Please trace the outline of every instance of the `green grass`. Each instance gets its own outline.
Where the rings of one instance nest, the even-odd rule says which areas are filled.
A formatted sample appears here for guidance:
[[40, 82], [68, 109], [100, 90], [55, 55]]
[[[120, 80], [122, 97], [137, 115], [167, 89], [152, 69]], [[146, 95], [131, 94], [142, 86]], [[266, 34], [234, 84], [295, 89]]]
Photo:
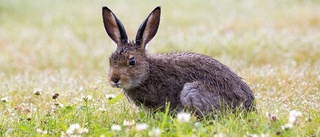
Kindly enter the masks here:
[[[212, 136], [216, 135], [233, 136], [260, 135], [277, 136], [320, 136], [320, 6], [320, 2], [316, 0], [284, 0], [280, 1], [266, 0], [257, 1], [253, 0], [197, 1], [184, 1], [180, 0], [173, 2], [168, 0], [160, 1], [59, 1], [52, 0], [35, 2], [30, 0], [1, 0], [0, 8], [0, 98], [7, 97], [9, 102], [0, 102], [0, 136], [60, 136], [68, 130], [70, 125], [78, 123], [81, 127], [89, 130], [81, 136], [147, 136], [156, 128], [161, 129], [161, 136]], [[256, 97], [258, 113], [250, 113], [246, 115], [240, 112], [233, 114], [219, 114], [215, 120], [208, 118], [201, 120], [192, 117], [188, 123], [180, 123], [175, 116], [171, 116], [166, 113], [151, 113], [136, 107], [125, 99], [120, 90], [112, 88], [107, 84], [108, 58], [115, 48], [115, 44], [107, 36], [102, 23], [101, 8], [104, 4], [113, 10], [126, 27], [129, 37], [134, 38], [139, 25], [156, 6], [161, 5], [162, 13], [160, 27], [157, 35], [150, 43], [147, 48], [151, 54], [164, 52], [185, 51], [193, 51], [212, 56], [230, 67], [246, 81], [254, 91]], [[292, 129], [285, 130], [281, 128], [288, 122], [289, 114], [293, 109], [302, 112], [302, 116]], [[134, 126], [127, 127], [123, 125], [124, 120], [133, 120], [137, 123], [146, 123], [148, 128], [141, 131]], [[122, 126], [122, 131], [112, 131], [111, 127], [115, 124]], [[275, 122], [269, 119], [265, 113], [269, 113], [276, 117]], [[119, 95], [114, 99], [110, 100], [105, 97], [109, 94]], [[37, 96], [33, 93], [35, 89], [41, 89], [41, 95]], [[91, 100], [84, 101], [83, 96], [92, 96]], [[51, 99], [55, 93], [59, 93], [58, 99]]]

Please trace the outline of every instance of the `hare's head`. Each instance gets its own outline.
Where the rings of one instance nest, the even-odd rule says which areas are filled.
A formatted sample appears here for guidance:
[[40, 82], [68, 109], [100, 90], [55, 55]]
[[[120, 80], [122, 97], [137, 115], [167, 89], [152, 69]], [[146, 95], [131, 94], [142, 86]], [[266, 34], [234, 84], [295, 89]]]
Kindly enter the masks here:
[[138, 30], [135, 41], [129, 41], [124, 27], [120, 21], [110, 9], [106, 7], [103, 7], [102, 12], [103, 20], [106, 31], [110, 38], [117, 44], [117, 48], [115, 52], [113, 52], [109, 59], [110, 66], [109, 75], [109, 81], [112, 87], [117, 87], [127, 89], [133, 88], [139, 86], [142, 82], [148, 78], [149, 72], [149, 66], [146, 55], [145, 50], [146, 45], [155, 35], [157, 31], [159, 25], [160, 19], [160, 7], [155, 8], [149, 15], [145, 21], [141, 24]]

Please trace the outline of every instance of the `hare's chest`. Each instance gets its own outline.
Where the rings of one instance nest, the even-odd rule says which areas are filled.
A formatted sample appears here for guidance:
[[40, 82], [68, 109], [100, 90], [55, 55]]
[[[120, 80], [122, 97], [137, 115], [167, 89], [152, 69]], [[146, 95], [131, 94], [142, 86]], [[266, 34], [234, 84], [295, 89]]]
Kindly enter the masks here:
[[143, 106], [150, 109], [155, 108], [159, 106], [159, 104], [162, 104], [161, 98], [162, 98], [161, 96], [157, 96], [157, 94], [155, 94], [149, 91], [142, 89], [136, 89], [134, 90], [124, 91], [125, 94], [127, 98], [131, 101], [135, 103], [135, 105], [140, 106], [142, 105]]
[[142, 106], [149, 109], [154, 109], [165, 108], [166, 104], [166, 102], [170, 102], [170, 106], [175, 108], [175, 107], [179, 105], [178, 95], [179, 95], [181, 89], [171, 87], [151, 86], [146, 87], [142, 86], [141, 87], [134, 89], [136, 90], [124, 91], [124, 92], [128, 99], [133, 102], [138, 106]]

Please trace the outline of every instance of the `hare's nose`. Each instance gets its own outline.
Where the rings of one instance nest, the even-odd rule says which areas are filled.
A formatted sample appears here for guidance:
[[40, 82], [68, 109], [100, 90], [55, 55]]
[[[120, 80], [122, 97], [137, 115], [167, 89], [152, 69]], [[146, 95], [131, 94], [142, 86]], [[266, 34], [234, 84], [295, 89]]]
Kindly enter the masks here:
[[119, 77], [112, 77], [111, 79], [114, 83], [118, 83], [120, 79]]

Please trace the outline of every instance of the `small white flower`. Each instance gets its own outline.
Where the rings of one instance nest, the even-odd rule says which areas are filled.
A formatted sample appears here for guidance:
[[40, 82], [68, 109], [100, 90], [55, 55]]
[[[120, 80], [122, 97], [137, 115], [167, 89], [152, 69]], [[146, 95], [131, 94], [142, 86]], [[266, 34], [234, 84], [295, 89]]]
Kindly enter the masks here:
[[151, 130], [148, 132], [148, 135], [151, 137], [160, 137], [161, 133], [161, 130], [159, 128], [155, 128]]
[[293, 124], [289, 123], [288, 123], [283, 126], [282, 127], [283, 130], [292, 129], [293, 128]]
[[217, 133], [219, 134], [215, 134], [214, 137], [224, 137], [224, 134], [222, 133]]
[[302, 113], [296, 110], [292, 110], [291, 112], [290, 110], [289, 116], [288, 123], [283, 126], [282, 127], [283, 130], [292, 129], [295, 124], [298, 124], [298, 120], [300, 116], [301, 118], [302, 114]]
[[92, 96], [91, 95], [83, 96], [85, 95], [81, 96], [81, 97], [84, 101], [88, 101], [92, 100]]
[[114, 131], [121, 131], [121, 129], [122, 129], [120, 125], [115, 124], [111, 126], [111, 130]]
[[110, 100], [116, 97], [114, 94], [106, 94], [106, 98]]
[[89, 132], [90, 131], [86, 128], [81, 128], [79, 124], [78, 123], [70, 125], [69, 129], [67, 129], [66, 134], [69, 135], [70, 135], [85, 134]]
[[181, 112], [177, 114], [177, 118], [180, 123], [185, 123], [189, 121], [191, 116], [191, 114], [189, 113], [183, 112]]
[[48, 134], [48, 131], [46, 130], [41, 133], [43, 134]]
[[247, 136], [254, 137], [260, 137], [256, 134], [250, 134]]
[[80, 126], [77, 122], [76, 124], [74, 124], [70, 125], [69, 129], [67, 129], [66, 134], [72, 135], [73, 134], [77, 133], [78, 129], [79, 131], [81, 127]]
[[73, 130], [77, 130], [81, 128], [79, 124], [77, 123], [75, 124], [70, 125], [69, 129]]
[[294, 110], [292, 111], [291, 112], [290, 110], [289, 117], [288, 123], [293, 124], [295, 124], [297, 120], [297, 118], [301, 117], [302, 115], [302, 113], [298, 111]]
[[8, 97], [5, 97], [1, 98], [1, 101], [5, 103], [9, 102]]
[[128, 127], [132, 127], [135, 123], [135, 121], [134, 120], [130, 121], [124, 120], [123, 125]]
[[70, 135], [74, 134], [74, 131], [70, 129], [67, 129], [66, 132], [66, 134]]
[[36, 129], [36, 132], [40, 134], [42, 134], [43, 130], [39, 129]]
[[136, 130], [138, 131], [142, 131], [147, 129], [148, 127], [149, 126], [145, 123], [140, 123], [142, 124], [136, 124]]

